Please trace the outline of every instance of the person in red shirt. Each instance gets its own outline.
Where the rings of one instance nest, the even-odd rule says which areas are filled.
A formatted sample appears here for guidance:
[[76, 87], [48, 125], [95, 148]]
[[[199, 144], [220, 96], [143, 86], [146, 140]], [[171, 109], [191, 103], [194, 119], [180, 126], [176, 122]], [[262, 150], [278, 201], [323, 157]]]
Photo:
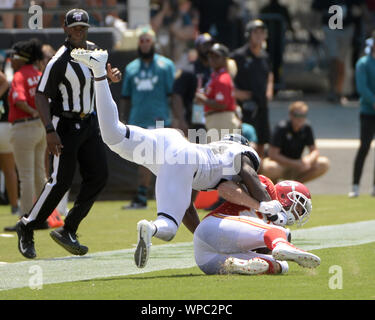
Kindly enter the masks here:
[[218, 141], [224, 134], [233, 133], [233, 129], [239, 129], [240, 123], [235, 113], [236, 107], [236, 103], [234, 95], [234, 87], [230, 73], [228, 72], [227, 61], [229, 55], [229, 51], [223, 44], [216, 43], [211, 48], [208, 54], [209, 63], [213, 71], [211, 75], [211, 79], [208, 83], [204, 94], [199, 92], [196, 93], [196, 100], [204, 105], [205, 116], [206, 120], [206, 127], [207, 131], [214, 129], [218, 130], [218, 134], [217, 139], [213, 137], [214, 132], [210, 132], [211, 138]]
[[35, 104], [35, 94], [37, 85], [41, 76], [41, 72], [34, 64], [43, 58], [42, 45], [36, 38], [31, 40], [18, 42], [13, 45], [11, 60], [14, 76], [11, 85], [8, 98], [9, 102], [9, 112], [8, 121], [12, 123], [10, 140], [13, 146], [15, 160], [18, 171], [20, 183], [20, 215], [27, 214], [32, 207], [35, 199], [41, 192], [46, 181], [44, 159], [46, 147], [46, 133]]

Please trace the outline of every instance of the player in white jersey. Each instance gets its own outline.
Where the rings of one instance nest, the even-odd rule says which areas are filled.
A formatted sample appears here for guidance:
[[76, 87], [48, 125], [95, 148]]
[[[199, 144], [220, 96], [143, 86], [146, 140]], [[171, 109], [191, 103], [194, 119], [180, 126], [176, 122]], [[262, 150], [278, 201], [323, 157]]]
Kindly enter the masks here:
[[100, 50], [92, 51], [80, 49], [76, 49], [71, 51], [71, 55], [75, 60], [85, 64], [92, 69], [95, 82], [96, 104], [102, 137], [111, 150], [128, 160], [144, 166], [151, 170], [156, 176], [156, 185], [155, 190], [157, 206], [157, 219], [152, 222], [142, 220], [137, 224], [138, 236], [138, 244], [134, 256], [137, 267], [144, 267], [148, 259], [152, 236], [168, 241], [174, 237], [182, 220], [192, 233], [199, 223], [199, 218], [194, 207], [191, 203], [192, 190], [204, 190], [216, 188], [222, 180], [241, 179], [256, 201], [255, 207], [262, 212], [268, 213], [279, 212], [282, 205], [277, 201], [271, 201], [267, 193], [262, 187], [256, 173], [260, 164], [260, 160], [256, 152], [250, 146], [241, 144], [246, 143], [246, 139], [240, 137], [237, 143], [234, 136], [229, 136], [226, 140], [207, 145], [192, 144], [188, 141], [175, 129], [162, 128], [151, 130], [124, 124], [119, 121], [118, 113], [116, 104], [113, 100], [106, 76], [110, 66], [106, 67], [108, 52]]
[[311, 211], [311, 198], [308, 189], [303, 185], [297, 182], [291, 181], [282, 182], [274, 186], [270, 179], [263, 176], [259, 176], [262, 183], [272, 199], [279, 199], [284, 205], [282, 217], [275, 218], [255, 211], [245, 206], [241, 206], [226, 202], [205, 217], [198, 226], [194, 234], [194, 250], [196, 263], [203, 272], [207, 274], [233, 273], [248, 274], [255, 274], [266, 273], [271, 274], [284, 273], [288, 272], [288, 265], [286, 261], [294, 261], [303, 267], [316, 268], [320, 263], [320, 259], [315, 255], [297, 248], [290, 243], [290, 231], [282, 226], [293, 224], [301, 219], [305, 223]]

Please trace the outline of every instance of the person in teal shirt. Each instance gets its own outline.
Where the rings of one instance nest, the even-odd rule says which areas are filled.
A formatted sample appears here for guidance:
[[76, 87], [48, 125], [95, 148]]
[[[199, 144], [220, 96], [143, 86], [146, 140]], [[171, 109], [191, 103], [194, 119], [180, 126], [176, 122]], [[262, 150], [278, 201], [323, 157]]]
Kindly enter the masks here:
[[246, 123], [242, 123], [241, 129], [243, 137], [244, 136], [250, 142], [257, 144], [258, 141], [255, 128], [250, 124]]
[[[360, 145], [355, 158], [352, 181], [352, 189], [348, 196], [352, 198], [359, 196], [359, 186], [364, 164], [366, 158], [375, 134], [375, 45], [375, 32], [373, 32], [372, 37], [365, 42], [367, 42], [366, 55], [362, 57], [357, 61], [355, 74], [357, 90], [360, 97]], [[375, 173], [374, 171], [373, 186], [371, 195], [375, 197]]]
[[[121, 108], [124, 113], [125, 121], [129, 124], [138, 126], [149, 129], [157, 127], [170, 127], [172, 124], [172, 115], [169, 98], [172, 93], [175, 73], [175, 68], [174, 64], [170, 59], [155, 53], [155, 33], [150, 29], [142, 29], [138, 38], [138, 53], [139, 57], [128, 64], [125, 69], [125, 75], [122, 87], [122, 98]], [[137, 193], [130, 205], [122, 208], [126, 209], [147, 208], [147, 195], [149, 187], [152, 181], [152, 176], [151, 172], [141, 166], [138, 168], [139, 182]]]

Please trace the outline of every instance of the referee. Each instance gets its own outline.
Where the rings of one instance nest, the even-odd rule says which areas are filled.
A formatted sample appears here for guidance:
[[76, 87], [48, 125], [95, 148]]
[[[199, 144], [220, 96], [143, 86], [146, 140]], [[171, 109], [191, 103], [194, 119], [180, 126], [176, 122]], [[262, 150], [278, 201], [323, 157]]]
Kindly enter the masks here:
[[[33, 231], [48, 218], [72, 184], [77, 162], [78, 162], [82, 181], [78, 195], [73, 207], [66, 217], [64, 226], [49, 233], [54, 240], [72, 254], [77, 255], [85, 255], [89, 249], [78, 242], [76, 234], [80, 222], [85, 218], [97, 197], [106, 184], [108, 173], [104, 144], [101, 138], [96, 114], [94, 110], [95, 105], [93, 80], [91, 70], [82, 64], [72, 61], [70, 53], [73, 48], [83, 48], [92, 50], [98, 47], [93, 43], [86, 40], [89, 26], [89, 17], [86, 11], [79, 9], [73, 9], [66, 13], [64, 24], [64, 30], [67, 38], [64, 44], [57, 52], [47, 65], [38, 85], [36, 96], [36, 104], [47, 133], [47, 148], [53, 156], [52, 173], [50, 178], [30, 212], [17, 223], [18, 247], [22, 255], [27, 258], [35, 258], [36, 254], [34, 246]], [[121, 72], [116, 68], [112, 69], [108, 64], [108, 78], [115, 83], [121, 80]]]

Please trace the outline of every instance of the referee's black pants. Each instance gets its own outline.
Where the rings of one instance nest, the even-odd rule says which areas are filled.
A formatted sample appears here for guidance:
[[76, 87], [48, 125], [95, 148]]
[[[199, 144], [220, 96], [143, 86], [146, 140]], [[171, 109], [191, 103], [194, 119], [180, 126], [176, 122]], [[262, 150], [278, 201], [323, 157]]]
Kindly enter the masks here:
[[28, 215], [29, 221], [26, 226], [32, 230], [42, 225], [57, 206], [64, 195], [68, 191], [72, 184], [77, 164], [78, 162], [80, 172], [82, 179], [79, 192], [73, 207], [69, 212], [64, 222], [64, 228], [75, 234], [81, 221], [85, 218], [99, 194], [104, 187], [108, 177], [108, 172], [105, 148], [104, 144], [100, 135], [100, 131], [96, 114], [82, 120], [60, 117], [56, 127], [56, 130], [61, 140], [63, 147], [60, 156], [53, 156], [52, 172], [51, 177], [44, 187], [39, 197]]

